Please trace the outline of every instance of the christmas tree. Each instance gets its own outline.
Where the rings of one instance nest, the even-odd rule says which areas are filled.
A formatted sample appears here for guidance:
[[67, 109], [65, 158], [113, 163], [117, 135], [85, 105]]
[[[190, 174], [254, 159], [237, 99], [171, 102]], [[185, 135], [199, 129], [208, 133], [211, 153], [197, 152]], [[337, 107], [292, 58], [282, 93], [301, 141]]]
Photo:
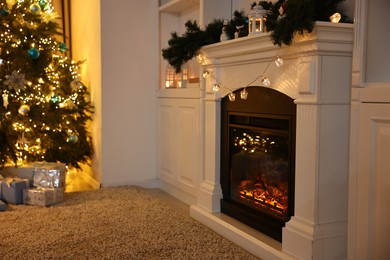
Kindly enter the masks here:
[[91, 138], [87, 128], [93, 112], [93, 107], [89, 100], [89, 93], [87, 87], [81, 82], [78, 70], [81, 62], [75, 62], [67, 58], [66, 54], [68, 50], [66, 44], [57, 40], [60, 30], [58, 15], [54, 12], [51, 0], [0, 0], [0, 90], [1, 94], [0, 101], [0, 165], [10, 162], [17, 164], [36, 161], [61, 162], [66, 164], [70, 167], [81, 168], [80, 163], [88, 163], [92, 155]]

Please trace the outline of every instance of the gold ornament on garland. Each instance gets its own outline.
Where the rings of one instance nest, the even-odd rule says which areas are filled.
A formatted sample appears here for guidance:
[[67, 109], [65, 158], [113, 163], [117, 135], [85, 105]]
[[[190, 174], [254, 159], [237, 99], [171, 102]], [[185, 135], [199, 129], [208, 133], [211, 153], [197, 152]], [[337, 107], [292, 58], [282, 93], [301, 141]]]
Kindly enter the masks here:
[[335, 13], [331, 16], [329, 18], [332, 23], [339, 23], [339, 22], [341, 19], [341, 14], [337, 12]]

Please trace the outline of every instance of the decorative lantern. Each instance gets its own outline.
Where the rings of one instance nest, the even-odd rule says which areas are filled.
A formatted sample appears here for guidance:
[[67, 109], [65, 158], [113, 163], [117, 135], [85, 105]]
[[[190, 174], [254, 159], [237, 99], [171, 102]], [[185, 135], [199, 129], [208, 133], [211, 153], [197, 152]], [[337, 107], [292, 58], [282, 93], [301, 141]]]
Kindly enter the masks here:
[[188, 82], [191, 83], [198, 83], [200, 82], [199, 67], [199, 63], [193, 58], [187, 62], [187, 74]]
[[249, 23], [249, 35], [258, 33], [262, 33], [266, 31], [265, 24], [267, 11], [263, 9], [263, 7], [259, 5], [256, 5], [250, 10], [248, 15]]
[[177, 73], [175, 68], [174, 68], [169, 64], [168, 63], [166, 67], [165, 78], [165, 87], [168, 88], [182, 88], [186, 86], [187, 78], [187, 72], [188, 72], [186, 64], [181, 70], [181, 72]]

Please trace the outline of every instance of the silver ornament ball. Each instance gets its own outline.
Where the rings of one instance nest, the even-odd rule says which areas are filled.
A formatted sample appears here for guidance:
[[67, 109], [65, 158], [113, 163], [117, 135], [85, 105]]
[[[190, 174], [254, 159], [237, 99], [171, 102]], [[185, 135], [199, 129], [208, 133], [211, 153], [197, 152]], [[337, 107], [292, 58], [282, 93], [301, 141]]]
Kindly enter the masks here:
[[30, 11], [35, 14], [40, 14], [41, 12], [41, 8], [39, 4], [31, 4], [30, 7]]
[[73, 134], [68, 137], [69, 142], [73, 143], [73, 144], [78, 142], [78, 136], [75, 134]]

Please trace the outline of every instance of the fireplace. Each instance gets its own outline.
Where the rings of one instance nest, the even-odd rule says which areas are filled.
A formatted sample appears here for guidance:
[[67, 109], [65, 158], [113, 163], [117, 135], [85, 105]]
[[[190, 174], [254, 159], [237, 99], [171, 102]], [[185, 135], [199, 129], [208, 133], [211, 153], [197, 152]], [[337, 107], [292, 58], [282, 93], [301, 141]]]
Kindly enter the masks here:
[[[191, 216], [262, 259], [347, 259], [348, 195], [348, 159], [351, 86], [350, 80], [352, 61], [353, 26], [349, 24], [336, 24], [317, 21], [315, 29], [311, 34], [297, 35], [292, 46], [274, 46], [268, 34], [264, 34], [227, 41], [203, 47], [202, 52], [207, 58], [206, 69], [211, 71], [214, 76], [202, 80], [202, 91], [199, 97], [201, 130], [199, 131], [200, 163], [199, 185], [196, 190], [196, 203], [191, 205], [190, 212]], [[237, 154], [225, 148], [230, 144], [221, 136], [223, 128], [231, 128], [225, 135], [235, 131], [238, 143], [245, 133], [254, 136], [259, 135], [258, 130], [266, 129], [270, 135], [286, 140], [285, 125], [288, 120], [291, 128], [291, 138], [289, 145], [293, 151], [293, 145], [291, 141], [295, 141], [295, 153], [272, 155], [265, 156], [262, 161], [282, 156], [281, 168], [289, 161], [291, 169], [296, 171], [288, 177], [279, 178], [294, 196], [288, 195], [288, 215], [281, 212], [275, 214], [275, 223], [282, 222], [291, 217], [282, 228], [282, 238], [280, 243], [280, 231], [276, 232], [275, 239], [271, 239], [267, 230], [259, 231], [226, 214], [226, 205], [246, 210], [255, 203], [247, 201], [240, 206], [241, 194], [231, 195], [243, 181], [250, 180], [255, 187], [265, 174], [246, 173], [250, 178], [244, 176], [234, 178], [239, 180], [230, 189], [223, 186], [232, 181], [220, 175], [222, 171], [231, 172], [225, 158]], [[266, 70], [265, 74], [270, 80], [270, 92], [253, 99], [254, 91], [264, 91], [262, 87], [248, 87], [248, 100], [241, 100], [239, 93], [246, 83]], [[296, 105], [296, 124], [294, 115], [276, 109], [282, 109], [284, 104]], [[277, 55], [284, 58], [284, 66], [279, 68], [272, 63]], [[222, 83], [223, 88], [217, 93], [212, 90], [215, 81]], [[236, 92], [236, 99], [232, 102], [225, 100], [231, 91]], [[273, 94], [284, 94], [286, 102], [275, 100]], [[263, 206], [259, 206], [249, 210], [257, 217]], [[264, 214], [266, 219], [271, 215], [269, 210]], [[261, 229], [272, 225], [259, 224]], [[247, 156], [246, 161], [253, 160], [254, 156]], [[228, 114], [222, 112], [228, 104]], [[240, 218], [243, 213], [239, 211], [236, 215]], [[246, 124], [253, 121], [255, 125]], [[254, 223], [260, 222], [255, 218]], [[286, 178], [290, 178], [287, 185]]]
[[295, 139], [296, 106], [291, 98], [273, 89], [261, 87], [251, 87], [247, 89], [249, 95], [247, 100], [238, 99], [232, 103], [227, 97], [222, 99], [221, 110], [221, 183], [223, 194], [221, 202], [221, 211], [281, 242], [282, 234], [282, 228], [293, 214], [294, 202], [294, 183]]

